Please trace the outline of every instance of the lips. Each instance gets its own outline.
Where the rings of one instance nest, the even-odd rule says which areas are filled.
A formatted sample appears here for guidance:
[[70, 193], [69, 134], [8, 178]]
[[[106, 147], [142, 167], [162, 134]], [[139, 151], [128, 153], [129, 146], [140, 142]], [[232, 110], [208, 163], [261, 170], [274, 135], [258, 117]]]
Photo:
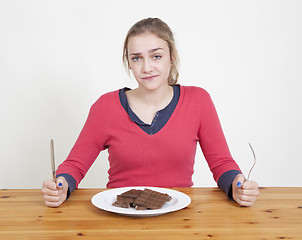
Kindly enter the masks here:
[[148, 76], [141, 78], [144, 80], [152, 80], [158, 77], [160, 75], [151, 75], [153, 76]]

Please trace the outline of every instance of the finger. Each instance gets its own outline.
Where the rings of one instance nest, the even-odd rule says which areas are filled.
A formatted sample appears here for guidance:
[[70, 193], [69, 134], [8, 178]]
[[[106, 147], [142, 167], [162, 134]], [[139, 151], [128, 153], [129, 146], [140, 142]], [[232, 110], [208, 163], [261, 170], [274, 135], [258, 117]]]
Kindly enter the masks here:
[[236, 186], [240, 188], [243, 184], [245, 182], [245, 178], [243, 174], [238, 174], [236, 178]]
[[51, 202], [45, 201], [45, 204], [49, 207], [58, 207], [63, 203], [61, 202]]
[[256, 196], [242, 195], [239, 194], [238, 197], [239, 200], [246, 202], [255, 202], [257, 197]]
[[46, 188], [42, 188], [42, 190], [41, 190], [43, 195], [50, 196], [59, 196], [61, 191], [62, 190], [56, 190], [58, 189], [54, 190]]
[[63, 186], [65, 182], [63, 181], [66, 180], [62, 177], [59, 177], [56, 182], [57, 185], [56, 185], [58, 189], [63, 189]]
[[61, 196], [54, 196], [44, 195], [43, 197], [45, 202], [50, 202], [54, 203], [62, 201], [61, 200]]
[[49, 189], [56, 190], [56, 186], [55, 182], [54, 182], [51, 180], [47, 180], [43, 182], [42, 187], [45, 188]]
[[254, 202], [246, 201], [245, 201], [238, 199], [236, 202], [241, 206], [246, 207], [250, 207], [254, 205]]
[[246, 181], [244, 182], [242, 187], [245, 189], [258, 189], [259, 187], [257, 183], [253, 181]]
[[240, 188], [239, 190], [238, 188], [238, 192], [240, 195], [251, 196], [259, 196], [259, 194], [260, 194], [258, 189], [248, 189]]

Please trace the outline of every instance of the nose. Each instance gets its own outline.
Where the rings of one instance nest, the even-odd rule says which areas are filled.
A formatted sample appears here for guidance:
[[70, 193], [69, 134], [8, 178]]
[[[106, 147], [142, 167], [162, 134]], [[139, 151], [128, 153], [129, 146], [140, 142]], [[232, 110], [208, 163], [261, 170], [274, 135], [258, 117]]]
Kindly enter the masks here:
[[151, 72], [153, 69], [152, 62], [151, 60], [147, 58], [148, 59], [144, 59], [143, 61], [143, 65], [142, 68], [143, 72]]

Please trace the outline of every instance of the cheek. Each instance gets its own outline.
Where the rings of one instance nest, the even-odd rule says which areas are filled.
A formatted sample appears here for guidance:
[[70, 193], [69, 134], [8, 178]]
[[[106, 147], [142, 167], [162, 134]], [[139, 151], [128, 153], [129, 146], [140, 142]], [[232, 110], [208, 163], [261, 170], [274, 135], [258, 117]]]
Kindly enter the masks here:
[[162, 67], [162, 72], [164, 72], [168, 75], [169, 74], [171, 69], [171, 65], [170, 61], [167, 61]]
[[134, 71], [132, 70], [137, 69], [138, 65], [138, 62], [135, 62], [131, 60], [129, 62], [128, 60], [128, 65], [131, 70]]
[[137, 71], [137, 65], [133, 64], [131, 64], [130, 66], [130, 70], [131, 69], [133, 73]]
[[136, 75], [137, 77], [140, 72], [140, 69], [139, 64], [132, 64], [131, 66], [130, 64], [131, 71], [134, 77], [135, 76], [136, 78]]

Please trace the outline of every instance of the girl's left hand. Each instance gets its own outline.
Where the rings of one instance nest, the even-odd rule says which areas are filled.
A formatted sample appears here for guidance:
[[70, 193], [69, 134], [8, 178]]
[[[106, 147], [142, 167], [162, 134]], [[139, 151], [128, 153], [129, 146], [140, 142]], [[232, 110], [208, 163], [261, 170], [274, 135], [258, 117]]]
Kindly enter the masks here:
[[260, 194], [259, 189], [259, 187], [257, 183], [253, 181], [246, 181], [246, 180], [243, 174], [238, 174], [234, 180], [232, 184], [233, 194], [233, 198], [240, 206], [244, 206], [249, 207], [253, 205]]

